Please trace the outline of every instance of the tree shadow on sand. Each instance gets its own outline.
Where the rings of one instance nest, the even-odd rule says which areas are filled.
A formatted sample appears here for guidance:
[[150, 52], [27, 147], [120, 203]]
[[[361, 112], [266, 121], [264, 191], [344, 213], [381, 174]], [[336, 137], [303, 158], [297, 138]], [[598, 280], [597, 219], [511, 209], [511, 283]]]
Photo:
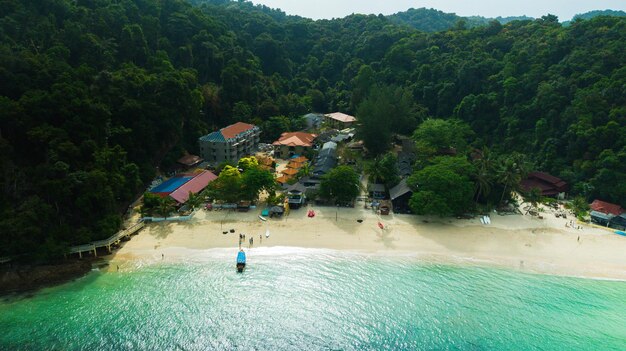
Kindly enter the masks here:
[[150, 232], [154, 237], [158, 239], [162, 239], [167, 238], [167, 236], [173, 232], [172, 227], [173, 224], [169, 222], [161, 222], [153, 224], [152, 224]]

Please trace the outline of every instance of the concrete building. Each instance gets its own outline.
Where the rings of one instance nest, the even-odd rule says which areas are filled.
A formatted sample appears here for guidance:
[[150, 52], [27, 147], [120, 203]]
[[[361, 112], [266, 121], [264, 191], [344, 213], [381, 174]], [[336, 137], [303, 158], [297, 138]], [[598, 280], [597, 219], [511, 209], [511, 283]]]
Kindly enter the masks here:
[[200, 153], [203, 159], [213, 165], [221, 163], [225, 161], [236, 162], [241, 158], [251, 154], [257, 149], [259, 143], [261, 130], [257, 126], [241, 122], [238, 122], [234, 124], [199, 138]]
[[286, 159], [296, 155], [301, 155], [311, 150], [314, 141], [317, 135], [303, 132], [286, 132], [281, 134], [280, 138], [273, 143], [274, 149], [274, 157]]
[[333, 112], [335, 113], [325, 114], [324, 116], [327, 123], [331, 126], [338, 129], [342, 129], [352, 127], [356, 122], [356, 117], [339, 112]]

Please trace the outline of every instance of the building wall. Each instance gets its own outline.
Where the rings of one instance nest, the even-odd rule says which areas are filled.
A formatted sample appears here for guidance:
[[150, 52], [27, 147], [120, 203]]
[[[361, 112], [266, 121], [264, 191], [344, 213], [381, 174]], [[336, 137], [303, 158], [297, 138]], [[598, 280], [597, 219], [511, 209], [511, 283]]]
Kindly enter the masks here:
[[259, 143], [261, 130], [256, 126], [252, 129], [244, 132], [233, 138], [222, 141], [206, 141], [199, 138], [200, 154], [205, 160], [205, 161], [215, 165], [227, 161], [235, 163], [241, 158], [249, 155], [255, 152]]
[[274, 147], [275, 152], [274, 156], [277, 158], [281, 158], [285, 159], [288, 158], [293, 155], [303, 155], [306, 151], [310, 149], [310, 147], [298, 146], [292, 147], [284, 145], [279, 145]]

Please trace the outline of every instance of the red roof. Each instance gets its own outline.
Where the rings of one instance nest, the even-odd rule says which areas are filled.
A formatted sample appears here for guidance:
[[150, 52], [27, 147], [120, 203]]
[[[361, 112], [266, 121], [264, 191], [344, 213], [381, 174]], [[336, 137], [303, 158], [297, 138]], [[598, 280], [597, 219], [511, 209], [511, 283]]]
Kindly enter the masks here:
[[612, 214], [616, 216], [618, 216], [623, 213], [626, 212], [621, 207], [621, 206], [595, 199], [590, 206], [591, 209], [595, 211], [607, 214]]
[[192, 179], [180, 187], [170, 194], [170, 196], [179, 203], [184, 204], [188, 200], [190, 192], [196, 194], [204, 189], [213, 180], [217, 179], [216, 175], [209, 171], [203, 171]]
[[528, 174], [526, 179], [522, 180], [520, 184], [523, 190], [529, 191], [533, 188], [539, 188], [541, 191], [543, 196], [554, 196], [558, 194], [567, 190], [567, 183], [560, 179], [549, 174], [541, 172], [532, 172]]
[[535, 178], [543, 181], [553, 185], [556, 188], [565, 190], [566, 186], [567, 188], [567, 183], [559, 178], [543, 172], [532, 172], [528, 174], [528, 178]]
[[230, 139], [235, 137], [238, 135], [255, 127], [254, 125], [245, 123], [243, 122], [238, 122], [234, 124], [233, 124], [222, 129], [221, 128], [221, 132], [225, 139]]
[[301, 132], [286, 132], [282, 133], [279, 139], [272, 144], [275, 145], [298, 146], [310, 147], [317, 136], [316, 134], [313, 134]]

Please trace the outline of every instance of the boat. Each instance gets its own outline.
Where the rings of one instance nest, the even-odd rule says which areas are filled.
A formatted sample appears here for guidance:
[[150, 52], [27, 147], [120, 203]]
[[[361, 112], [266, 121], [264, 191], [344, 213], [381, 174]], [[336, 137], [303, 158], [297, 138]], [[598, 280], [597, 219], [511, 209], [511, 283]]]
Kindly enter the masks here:
[[267, 218], [264, 217], [260, 215], [258, 216], [260, 220], [265, 221], [267, 221]]
[[315, 212], [313, 210], [309, 210], [307, 213], [307, 215], [309, 218], [313, 218], [315, 216]]
[[245, 268], [246, 264], [246, 255], [244, 251], [242, 250], [240, 250], [237, 256], [237, 264], [236, 262], [237, 272], [238, 272], [242, 273]]
[[265, 235], [266, 238], [269, 238], [270, 234], [269, 228], [268, 230], [267, 228]]
[[626, 232], [622, 231], [616, 230], [614, 233], [619, 235], [626, 236]]

